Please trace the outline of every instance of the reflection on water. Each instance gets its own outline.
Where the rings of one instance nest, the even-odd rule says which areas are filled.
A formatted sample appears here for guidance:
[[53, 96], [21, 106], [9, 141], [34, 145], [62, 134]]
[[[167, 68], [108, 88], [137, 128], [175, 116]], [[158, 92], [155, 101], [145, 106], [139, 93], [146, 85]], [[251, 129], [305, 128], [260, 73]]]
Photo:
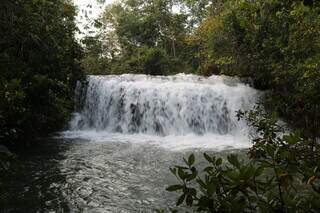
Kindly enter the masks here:
[[179, 155], [165, 151], [154, 146], [141, 145], [129, 143], [107, 142], [96, 142], [90, 141], [73, 147], [64, 154], [68, 157], [61, 163], [61, 172], [66, 177], [65, 192], [66, 199], [72, 209], [80, 208], [86, 211], [105, 212], [116, 212], [120, 211], [127, 212], [152, 210], [152, 208], [163, 207], [167, 206], [170, 202], [168, 195], [164, 190], [165, 186], [172, 181], [168, 171], [169, 166], [176, 161], [175, 158], [179, 158]]
[[59, 163], [64, 157], [63, 152], [68, 149], [70, 144], [63, 140], [58, 143], [54, 140], [42, 140], [38, 144], [26, 149], [19, 155], [17, 171], [9, 176], [5, 184], [5, 190], [7, 193], [7, 199], [4, 208], [4, 212], [19, 212], [23, 213], [28, 212], [48, 212], [52, 210], [68, 211], [68, 207], [61, 193], [60, 187], [65, 181], [65, 177], [60, 174]]
[[[134, 143], [122, 141], [99, 141], [79, 139], [61, 139], [44, 140], [20, 158], [23, 167], [19, 169], [19, 173], [11, 177], [7, 184], [9, 194], [9, 198], [5, 206], [5, 212], [154, 212], [154, 209], [173, 207], [175, 203], [176, 195], [165, 191], [165, 186], [175, 183], [175, 179], [170, 175], [168, 167], [182, 163], [182, 157], [191, 151], [189, 150], [174, 151], [148, 143]], [[203, 150], [191, 150], [199, 155]]]
[[88, 87], [79, 85], [76, 93], [82, 108], [74, 116], [70, 124], [70, 130], [61, 134], [60, 138], [44, 140], [30, 149], [24, 151], [20, 158], [23, 166], [17, 174], [11, 176], [6, 185], [9, 197], [4, 212], [151, 212], [159, 208], [166, 208], [174, 206], [176, 195], [165, 191], [166, 186], [176, 182], [169, 172], [169, 167], [182, 162], [182, 157], [191, 151], [199, 155], [203, 151], [218, 151], [234, 149], [243, 149], [250, 146], [248, 137], [250, 130], [244, 122], [239, 122], [235, 116], [235, 111], [241, 109], [247, 110], [251, 108], [261, 94], [255, 90], [233, 78], [214, 76], [206, 79], [198, 76], [181, 74], [170, 77], [154, 77], [142, 75], [104, 76], [88, 76]]

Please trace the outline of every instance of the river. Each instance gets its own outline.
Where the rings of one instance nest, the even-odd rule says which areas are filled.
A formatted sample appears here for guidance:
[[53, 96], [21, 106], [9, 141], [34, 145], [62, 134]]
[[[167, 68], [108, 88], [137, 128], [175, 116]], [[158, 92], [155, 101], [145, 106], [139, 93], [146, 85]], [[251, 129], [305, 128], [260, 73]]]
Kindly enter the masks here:
[[169, 167], [178, 164], [182, 164], [182, 158], [191, 152], [196, 153], [198, 166], [203, 165], [202, 152], [208, 152], [223, 155], [230, 152], [238, 152], [250, 146], [249, 138], [250, 130], [243, 121], [238, 121], [235, 115], [238, 109], [249, 109], [259, 100], [260, 92], [234, 78], [219, 76], [204, 78], [198, 76], [181, 74], [165, 77], [154, 77], [142, 75], [128, 75], [117, 76], [88, 76], [88, 83], [84, 85], [79, 84], [76, 93], [78, 106], [67, 129], [48, 139], [39, 139], [39, 145], [20, 156], [21, 168], [7, 183], [9, 195], [5, 208], [6, 212], [152, 212], [156, 209], [174, 207], [176, 195], [165, 191], [165, 187], [176, 182], [169, 172]]

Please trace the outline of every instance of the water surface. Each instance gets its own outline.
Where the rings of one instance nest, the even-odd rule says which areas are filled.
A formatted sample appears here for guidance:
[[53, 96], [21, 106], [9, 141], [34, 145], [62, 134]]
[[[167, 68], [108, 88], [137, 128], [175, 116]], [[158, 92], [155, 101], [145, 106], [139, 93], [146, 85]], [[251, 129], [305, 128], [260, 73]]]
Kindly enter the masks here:
[[[40, 144], [20, 157], [22, 165], [18, 173], [11, 177], [7, 185], [9, 190], [9, 198], [5, 207], [5, 212], [152, 212], [156, 209], [167, 209], [175, 206], [176, 195], [165, 191], [166, 186], [176, 183], [175, 178], [169, 173], [169, 167], [174, 165], [183, 163], [182, 158], [192, 152], [196, 153], [198, 164], [203, 163], [202, 152], [205, 151], [219, 155], [225, 151], [215, 149], [196, 147], [184, 149], [160, 146], [155, 141], [147, 140], [134, 143], [126, 141], [126, 137], [116, 140], [114, 136], [106, 140], [94, 140], [77, 138], [59, 138], [42, 140]], [[235, 152], [230, 145], [229, 152]]]
[[[169, 171], [169, 167], [178, 164], [182, 165], [182, 157], [192, 152], [196, 153], [197, 159], [202, 159], [202, 152], [208, 152], [220, 155], [237, 150], [244, 150], [250, 146], [249, 138], [250, 130], [244, 121], [239, 121], [236, 117], [236, 109], [248, 110], [254, 105], [260, 96], [260, 92], [242, 83], [238, 79], [218, 76], [207, 78], [191, 75], [180, 74], [175, 76], [161, 77], [154, 77], [143, 75], [100, 76], [88, 76], [88, 84], [79, 84], [76, 91], [78, 106], [67, 130], [50, 139], [40, 140], [39, 144], [25, 151], [20, 157], [22, 167], [17, 174], [11, 176], [6, 184], [9, 197], [5, 207], [5, 212], [152, 212], [156, 209], [167, 209], [174, 206], [177, 195], [165, 191], [166, 186], [177, 182]], [[196, 162], [201, 166], [205, 161], [201, 160]]]

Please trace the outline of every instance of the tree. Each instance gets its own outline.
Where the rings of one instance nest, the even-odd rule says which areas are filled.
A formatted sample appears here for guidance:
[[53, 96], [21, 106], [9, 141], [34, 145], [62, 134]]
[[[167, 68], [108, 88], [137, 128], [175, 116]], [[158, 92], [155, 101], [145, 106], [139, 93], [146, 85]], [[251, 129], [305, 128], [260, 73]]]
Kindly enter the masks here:
[[268, 106], [271, 106], [292, 125], [302, 129], [305, 134], [314, 137], [319, 136], [319, 108], [320, 104], [319, 99], [320, 90], [318, 82], [319, 78], [319, 52], [320, 48], [319, 43], [320, 36], [319, 5], [315, 3], [308, 3], [301, 1], [239, 1], [235, 0], [226, 2], [218, 14], [214, 15], [209, 15], [200, 23], [195, 35], [200, 46], [200, 54], [199, 58], [202, 69], [215, 64], [219, 69], [220, 74], [244, 77], [252, 79], [256, 88], [269, 91]]
[[201, 174], [195, 165], [195, 157], [192, 153], [187, 159], [184, 159], [185, 165], [181, 166], [176, 166], [169, 169], [179, 182], [177, 184], [167, 187], [167, 191], [180, 193], [177, 203], [178, 206], [184, 203], [195, 211], [202, 212], [301, 212], [309, 211], [315, 212], [320, 209], [318, 201], [320, 197], [320, 183], [319, 166], [320, 158], [319, 151], [320, 147], [316, 140], [304, 138], [298, 130], [288, 134], [284, 134], [284, 128], [278, 124], [275, 114], [266, 114], [258, 108], [249, 112], [238, 112], [239, 118], [245, 117], [250, 125], [256, 129], [256, 135], [252, 140], [253, 146], [248, 153], [249, 159], [242, 161], [235, 155], [227, 155], [227, 162], [220, 158], [204, 153], [204, 157], [206, 161], [206, 165]]
[[72, 98], [75, 85], [78, 80], [82, 78], [82, 71], [80, 66], [81, 50], [73, 35], [77, 29], [74, 22], [75, 10], [74, 6], [68, 1], [62, 0], [55, 1], [51, 0], [21, 0], [13, 1], [5, 0], [0, 2], [0, 61], [1, 59], [0, 74], [0, 138], [1, 144], [13, 146], [13, 142], [21, 142], [28, 143], [38, 136], [47, 134], [57, 130], [64, 126], [65, 122], [69, 118], [69, 113], [73, 108], [73, 102]]
[[[147, 51], [141, 55], [147, 55], [155, 50], [162, 56], [157, 63], [161, 63], [165, 57], [169, 56], [167, 66], [166, 74], [177, 72], [177, 68], [181, 69], [187, 65], [185, 63], [188, 56], [185, 52], [186, 43], [185, 38], [187, 34], [186, 23], [187, 16], [182, 14], [174, 13], [173, 8], [176, 2], [165, 0], [148, 1], [128, 0], [124, 0], [108, 6], [98, 21], [101, 25], [99, 36], [99, 40], [109, 44], [113, 43], [117, 44], [113, 48], [109, 48], [106, 60], [110, 61], [108, 67], [109, 73], [113, 73], [134, 72], [152, 74], [152, 70], [146, 70], [149, 66], [140, 62], [141, 51]], [[125, 63], [126, 68], [118, 66]], [[139, 67], [135, 66], [138, 64], [142, 65]], [[109, 42], [112, 38], [114, 42]], [[135, 61], [140, 61], [139, 64]]]

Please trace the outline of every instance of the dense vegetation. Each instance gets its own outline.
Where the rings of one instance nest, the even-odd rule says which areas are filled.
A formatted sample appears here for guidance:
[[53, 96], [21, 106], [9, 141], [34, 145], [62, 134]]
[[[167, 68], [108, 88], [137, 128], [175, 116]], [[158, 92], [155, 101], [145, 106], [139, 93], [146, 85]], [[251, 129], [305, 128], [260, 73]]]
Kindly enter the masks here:
[[184, 159], [186, 165], [182, 166], [176, 166], [170, 169], [172, 173], [179, 181], [176, 185], [172, 185], [167, 188], [168, 191], [181, 193], [177, 201], [178, 206], [184, 203], [195, 211], [202, 212], [310, 212], [318, 212], [320, 208], [319, 200], [320, 196], [320, 145], [314, 140], [308, 139], [304, 139], [299, 131], [295, 131], [291, 133], [285, 133], [285, 128], [277, 123], [277, 117], [265, 113], [259, 108], [249, 112], [238, 112], [239, 118], [245, 118], [251, 126], [255, 128], [256, 134], [252, 141], [253, 145], [250, 149], [248, 153], [249, 160], [240, 161], [236, 155], [228, 155], [226, 164], [222, 159], [205, 153], [204, 156], [207, 162], [207, 166], [201, 172], [195, 165], [195, 157], [192, 153], [187, 159]]
[[86, 46], [86, 56], [83, 62], [89, 73], [117, 74], [126, 73], [142, 73], [154, 75], [161, 75], [177, 73], [182, 71], [192, 71], [190, 65], [192, 62], [188, 54], [190, 51], [184, 39], [188, 30], [186, 27], [187, 19], [187, 15], [179, 13], [173, 13], [174, 1], [152, 0], [143, 1], [131, 0], [125, 0], [111, 5], [106, 8], [100, 19], [94, 23], [100, 30], [96, 36], [85, 38], [83, 42]]
[[254, 87], [268, 91], [264, 101], [267, 111], [274, 111], [278, 117], [284, 118], [291, 129], [301, 129], [287, 135], [277, 123], [275, 119], [256, 111], [242, 114], [257, 131], [257, 135], [253, 140], [253, 147], [249, 150], [249, 162], [241, 162], [234, 156], [228, 156], [228, 163], [224, 164], [222, 159], [204, 155], [209, 165], [205, 168], [203, 176], [198, 175], [198, 171], [194, 164], [194, 155], [190, 156], [186, 166], [177, 166], [170, 171], [178, 178], [180, 184], [169, 187], [169, 191], [182, 191], [177, 204], [185, 203], [189, 206], [195, 206], [198, 211], [222, 212], [238, 211], [285, 212], [303, 212], [307, 209], [314, 211], [319, 210], [319, 152], [320, 116], [320, 2], [315, 0], [210, 0], [149, 0], [145, 1], [133, 0], [122, 0], [106, 8], [95, 24], [100, 30], [98, 34], [84, 39], [86, 55], [83, 63], [89, 73], [102, 74], [141, 73], [155, 75], [173, 74], [180, 72], [201, 74], [207, 76], [214, 74], [237, 76], [252, 80]]
[[[107, 7], [99, 19], [95, 21], [95, 25], [99, 30], [97, 34], [82, 38], [85, 54], [82, 59], [82, 50], [75, 38], [76, 26], [74, 20], [76, 12], [70, 0], [1, 0], [0, 5], [0, 173], [9, 167], [7, 162], [14, 157], [5, 146], [12, 150], [23, 146], [37, 138], [61, 129], [68, 119], [73, 106], [72, 95], [76, 82], [83, 78], [81, 64], [89, 74], [107, 74], [140, 73], [155, 75], [168, 75], [180, 72], [201, 74], [207, 76], [214, 74], [221, 74], [253, 79], [254, 87], [268, 91], [265, 101], [266, 110], [272, 110], [285, 119], [292, 128], [298, 128], [302, 131], [285, 135], [274, 119], [252, 113], [240, 114], [245, 116], [251, 125], [257, 128], [258, 134], [249, 153], [250, 162], [239, 162], [233, 155], [228, 158], [229, 164], [223, 164], [222, 160], [205, 155], [210, 166], [206, 168], [204, 178], [199, 176], [197, 169], [193, 167], [194, 157], [190, 156], [186, 167], [177, 167], [171, 170], [183, 182], [168, 189], [172, 191], [180, 189], [183, 193], [179, 200], [179, 204], [185, 201], [190, 207], [195, 203], [199, 210], [216, 211], [263, 211], [272, 210], [277, 212], [298, 211], [320, 208], [316, 201], [319, 197], [319, 145], [317, 139], [320, 133], [320, 2], [316, 0], [139, 0], [122, 0]], [[200, 185], [201, 194], [188, 183], [195, 180]]]
[[213, 74], [221, 74], [253, 79], [254, 87], [270, 91], [266, 99], [266, 105], [280, 114], [290, 125], [302, 129], [304, 135], [315, 138], [320, 135], [320, 115], [319, 111], [320, 99], [320, 13], [320, 1], [284, 0], [255, 0], [251, 1], [243, 0], [199, 0], [149, 0], [145, 1], [133, 0], [122, 0], [107, 7], [100, 19], [96, 20], [95, 25], [101, 30], [94, 36], [85, 37], [84, 41], [86, 54], [83, 64], [90, 73], [101, 74], [142, 73], [155, 75], [172, 74], [179, 72], [202, 74], [206, 76]]
[[268, 0], [266, 1], [230, 1], [223, 6], [218, 14], [206, 18], [200, 25], [200, 39], [204, 44], [202, 51], [206, 56], [205, 63], [218, 65], [220, 74], [233, 75], [252, 78], [256, 87], [262, 89], [270, 90], [269, 104], [290, 122], [293, 126], [301, 128], [306, 135], [313, 137], [320, 135], [319, 117], [320, 67], [319, 63], [320, 51], [320, 6], [318, 1], [309, 1], [309, 4], [305, 4], [301, 1], [282, 1]]
[[4, 173], [3, 169], [8, 169], [8, 161], [14, 157], [5, 146], [12, 150], [23, 147], [38, 137], [43, 136], [62, 128], [68, 118], [70, 112], [73, 108], [73, 101], [72, 97], [76, 81], [82, 78], [83, 74], [80, 65], [82, 51], [75, 38], [76, 27], [74, 22], [75, 10], [74, 6], [68, 0], [1, 0], [0, 5], [0, 125], [0, 167], [1, 177]]

